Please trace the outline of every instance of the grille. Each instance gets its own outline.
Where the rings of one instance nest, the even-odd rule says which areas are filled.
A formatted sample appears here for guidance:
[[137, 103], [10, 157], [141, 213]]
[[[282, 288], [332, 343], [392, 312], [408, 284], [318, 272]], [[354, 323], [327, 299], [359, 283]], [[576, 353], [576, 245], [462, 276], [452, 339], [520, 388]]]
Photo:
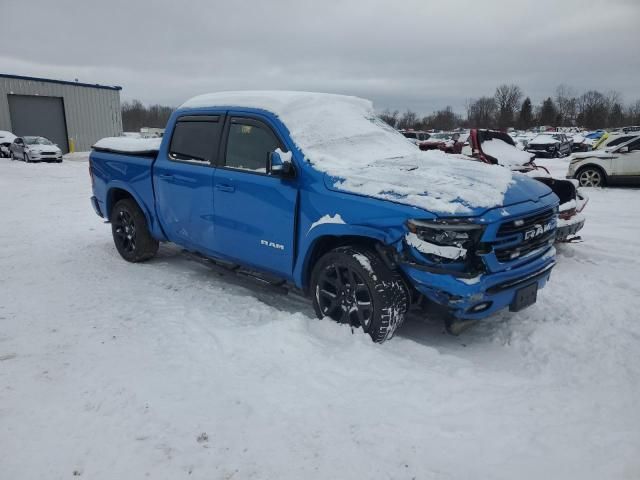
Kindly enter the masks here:
[[501, 225], [498, 231], [498, 235], [499, 239], [504, 240], [517, 235], [522, 241], [517, 245], [504, 248], [496, 246], [495, 250], [496, 258], [502, 263], [521, 258], [551, 245], [555, 239], [555, 228], [538, 236], [528, 240], [524, 240], [524, 234], [528, 231], [547, 224], [554, 219], [556, 213], [554, 209], [549, 209], [525, 218], [507, 221]]
[[551, 220], [554, 217], [555, 213], [554, 209], [549, 209], [525, 218], [508, 221], [501, 225], [498, 231], [498, 236], [502, 237], [524, 232], [539, 224], [545, 224]]
[[48, 155], [53, 156], [57, 155], [56, 152], [41, 152], [41, 155]]

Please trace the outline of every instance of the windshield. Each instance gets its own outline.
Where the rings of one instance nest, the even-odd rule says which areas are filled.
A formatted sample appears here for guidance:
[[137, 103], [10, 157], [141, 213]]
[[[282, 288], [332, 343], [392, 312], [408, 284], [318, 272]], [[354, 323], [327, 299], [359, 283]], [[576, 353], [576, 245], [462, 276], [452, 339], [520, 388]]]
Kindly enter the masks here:
[[54, 145], [51, 141], [44, 137], [34, 136], [27, 136], [23, 137], [26, 144], [31, 145]]

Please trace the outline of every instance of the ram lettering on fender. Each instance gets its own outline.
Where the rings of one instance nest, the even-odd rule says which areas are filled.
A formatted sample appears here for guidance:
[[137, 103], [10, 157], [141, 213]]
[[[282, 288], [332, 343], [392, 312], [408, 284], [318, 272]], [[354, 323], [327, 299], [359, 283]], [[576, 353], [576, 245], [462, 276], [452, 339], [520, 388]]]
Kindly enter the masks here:
[[275, 242], [264, 240], [260, 240], [260, 242], [261, 246], [265, 246], [284, 251], [284, 245]]

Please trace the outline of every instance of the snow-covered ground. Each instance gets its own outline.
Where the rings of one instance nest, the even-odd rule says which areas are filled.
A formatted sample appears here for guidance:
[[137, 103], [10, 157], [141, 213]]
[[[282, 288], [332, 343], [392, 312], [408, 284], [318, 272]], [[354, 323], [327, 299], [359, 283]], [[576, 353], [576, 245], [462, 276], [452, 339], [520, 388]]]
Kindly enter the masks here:
[[[90, 188], [86, 160], [79, 154], [60, 165], [0, 161], [0, 479], [52, 479], [78, 477], [90, 479], [247, 479], [410, 478], [429, 479], [634, 479], [640, 477], [640, 321], [640, 191], [632, 189], [591, 190], [583, 243], [559, 246], [558, 264], [536, 305], [518, 314], [503, 313], [458, 337], [446, 336], [438, 319], [411, 318], [392, 341], [376, 346], [364, 335], [328, 321], [317, 321], [307, 300], [271, 293], [246, 280], [222, 276], [170, 246], [162, 246], [158, 258], [137, 266], [121, 260], [112, 243], [109, 226], [96, 217], [89, 204]], [[567, 160], [551, 160], [555, 172], [561, 175]]]

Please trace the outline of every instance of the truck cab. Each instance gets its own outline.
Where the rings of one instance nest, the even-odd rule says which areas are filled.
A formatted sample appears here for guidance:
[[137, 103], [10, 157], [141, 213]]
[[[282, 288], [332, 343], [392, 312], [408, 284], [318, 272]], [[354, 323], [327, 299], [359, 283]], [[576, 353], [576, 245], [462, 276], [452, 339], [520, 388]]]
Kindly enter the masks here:
[[317, 315], [360, 327], [379, 343], [392, 337], [412, 306], [432, 301], [446, 308], [449, 327], [468, 321], [480, 320], [506, 307], [516, 311], [533, 304], [555, 263], [554, 241], [559, 199], [544, 185], [497, 166], [457, 159], [438, 151], [422, 152], [409, 140], [376, 118], [371, 102], [354, 97], [300, 92], [223, 92], [190, 99], [171, 116], [162, 140], [106, 139], [97, 142], [90, 157], [94, 210], [111, 222], [115, 245], [125, 260], [136, 262], [152, 259], [160, 242], [173, 242], [190, 251], [296, 287], [311, 297]]

